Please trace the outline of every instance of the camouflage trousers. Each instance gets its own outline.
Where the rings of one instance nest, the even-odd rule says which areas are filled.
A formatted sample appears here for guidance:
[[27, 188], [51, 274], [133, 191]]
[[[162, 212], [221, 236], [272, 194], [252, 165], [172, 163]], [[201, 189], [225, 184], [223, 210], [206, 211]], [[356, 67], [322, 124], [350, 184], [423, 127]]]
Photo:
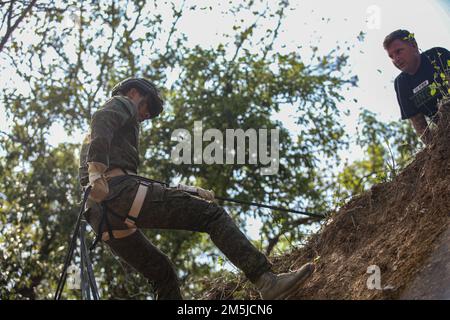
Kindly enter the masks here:
[[[235, 266], [242, 270], [249, 280], [253, 282], [262, 274], [270, 270], [271, 265], [266, 256], [257, 250], [239, 229], [224, 209], [218, 205], [185, 192], [156, 183], [149, 183], [147, 193], [141, 210], [136, 222], [137, 231], [126, 237], [119, 239], [115, 238], [105, 241], [114, 253], [148, 279], [153, 284], [158, 299], [182, 299], [178, 279], [173, 265], [167, 256], [148, 240], [139, 229], [166, 229], [195, 231], [208, 233], [212, 241]], [[130, 209], [139, 185], [138, 178], [128, 177], [118, 183], [114, 183], [115, 177], [110, 182], [110, 193], [104, 204], [113, 211], [107, 210], [108, 219], [112, 229], [119, 230], [128, 228], [124, 221]], [[97, 233], [101, 219], [101, 207], [93, 201], [88, 201], [85, 218]], [[102, 232], [108, 231], [107, 226], [102, 226]]]

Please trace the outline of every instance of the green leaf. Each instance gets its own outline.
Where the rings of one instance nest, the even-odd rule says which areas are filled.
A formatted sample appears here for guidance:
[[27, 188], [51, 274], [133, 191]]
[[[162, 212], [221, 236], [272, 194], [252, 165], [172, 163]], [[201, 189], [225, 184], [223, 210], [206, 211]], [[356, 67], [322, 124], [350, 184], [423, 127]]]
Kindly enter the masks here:
[[437, 90], [433, 88], [432, 87], [430, 94], [432, 95], [430, 96], [434, 96], [436, 94]]

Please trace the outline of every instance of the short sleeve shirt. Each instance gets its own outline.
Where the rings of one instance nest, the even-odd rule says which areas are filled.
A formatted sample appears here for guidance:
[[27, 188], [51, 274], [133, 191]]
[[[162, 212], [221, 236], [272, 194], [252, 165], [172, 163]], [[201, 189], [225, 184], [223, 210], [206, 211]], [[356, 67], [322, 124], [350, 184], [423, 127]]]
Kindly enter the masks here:
[[395, 80], [394, 84], [398, 102], [400, 107], [402, 119], [408, 119], [420, 113], [435, 121], [435, 116], [437, 109], [438, 99], [442, 99], [442, 96], [438, 89], [432, 96], [430, 85], [435, 81], [441, 84], [442, 80], [439, 74], [448, 69], [448, 60], [450, 60], [450, 52], [444, 48], [436, 47], [421, 53], [421, 62], [418, 71], [413, 75], [402, 72]]

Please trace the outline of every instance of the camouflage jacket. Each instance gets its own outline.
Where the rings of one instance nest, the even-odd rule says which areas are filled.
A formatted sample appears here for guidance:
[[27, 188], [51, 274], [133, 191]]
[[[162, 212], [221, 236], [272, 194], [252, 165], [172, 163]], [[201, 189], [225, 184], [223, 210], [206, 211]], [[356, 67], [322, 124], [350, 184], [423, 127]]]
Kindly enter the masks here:
[[138, 145], [139, 135], [139, 123], [137, 119], [137, 109], [134, 104], [129, 98], [122, 96], [115, 96], [108, 100], [102, 108], [95, 112], [91, 119], [90, 132], [85, 138], [81, 149], [80, 156], [79, 178], [81, 186], [86, 186], [88, 182], [87, 162], [99, 162], [105, 164], [109, 170], [115, 168], [119, 168], [136, 172], [139, 165]]

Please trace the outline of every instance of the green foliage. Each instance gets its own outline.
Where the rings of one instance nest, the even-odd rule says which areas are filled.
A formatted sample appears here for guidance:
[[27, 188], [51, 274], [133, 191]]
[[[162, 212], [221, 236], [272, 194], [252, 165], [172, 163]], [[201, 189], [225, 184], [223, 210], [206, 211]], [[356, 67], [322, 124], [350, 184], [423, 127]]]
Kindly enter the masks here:
[[447, 60], [447, 63], [441, 59], [442, 53], [438, 51], [438, 61], [434, 60], [431, 60], [431, 64], [433, 65], [435, 72], [434, 71], [433, 81], [429, 87], [431, 96], [435, 96], [439, 92], [443, 98], [441, 99], [446, 99], [450, 97], [450, 84], [449, 86], [450, 78], [450, 60]]

